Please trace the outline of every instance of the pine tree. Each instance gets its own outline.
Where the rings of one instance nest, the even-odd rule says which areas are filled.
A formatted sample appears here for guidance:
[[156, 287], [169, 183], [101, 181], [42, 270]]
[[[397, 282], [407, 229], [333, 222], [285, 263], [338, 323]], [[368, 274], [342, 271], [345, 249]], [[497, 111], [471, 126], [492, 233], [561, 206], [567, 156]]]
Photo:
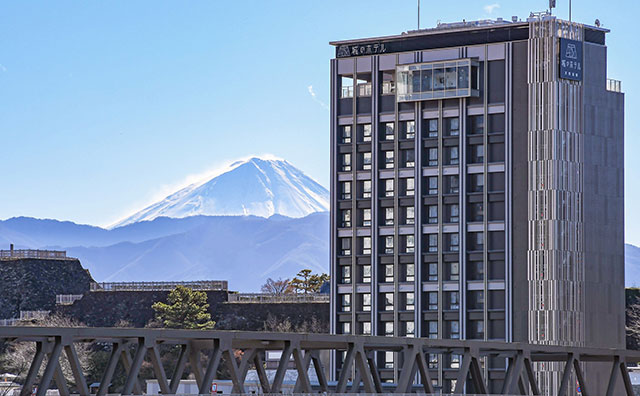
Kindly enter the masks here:
[[195, 290], [179, 285], [168, 294], [167, 303], [157, 302], [151, 305], [155, 312], [156, 318], [163, 326], [168, 328], [191, 329], [207, 330], [214, 328], [215, 322], [211, 320], [211, 316], [208, 312], [207, 293]]

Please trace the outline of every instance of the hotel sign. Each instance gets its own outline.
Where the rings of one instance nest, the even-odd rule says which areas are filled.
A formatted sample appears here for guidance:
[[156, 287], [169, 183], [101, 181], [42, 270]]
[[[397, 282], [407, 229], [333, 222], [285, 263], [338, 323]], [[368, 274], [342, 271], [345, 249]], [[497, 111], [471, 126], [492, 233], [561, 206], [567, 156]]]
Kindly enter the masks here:
[[342, 45], [337, 48], [336, 53], [337, 58], [356, 56], [373, 55], [383, 54], [387, 52], [387, 47], [385, 43], [373, 43], [371, 44]]
[[579, 41], [562, 38], [560, 38], [560, 52], [559, 56], [560, 78], [576, 81], [582, 81], [583, 75], [583, 42]]

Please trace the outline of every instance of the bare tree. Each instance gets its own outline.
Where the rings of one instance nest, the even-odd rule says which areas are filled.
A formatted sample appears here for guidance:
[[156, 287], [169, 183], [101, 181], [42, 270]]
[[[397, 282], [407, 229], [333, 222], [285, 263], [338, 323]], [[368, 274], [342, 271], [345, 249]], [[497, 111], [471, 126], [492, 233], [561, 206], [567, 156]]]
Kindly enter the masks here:
[[261, 291], [264, 293], [272, 294], [276, 295], [289, 294], [293, 293], [293, 289], [291, 285], [290, 279], [284, 279], [280, 278], [277, 280], [271, 279], [273, 278], [268, 278], [263, 286], [262, 284]]
[[[0, 358], [0, 364], [6, 369], [11, 371], [18, 376], [16, 379], [22, 381], [26, 376], [36, 351], [36, 342], [10, 342], [7, 347], [6, 351]], [[23, 326], [71, 327], [84, 327], [83, 324], [69, 318], [57, 315], [53, 315], [40, 319], [36, 319], [21, 321], [17, 324]], [[74, 343], [81, 367], [85, 372], [89, 366], [92, 352], [90, 344], [84, 343]], [[59, 360], [62, 371], [69, 384], [75, 384], [75, 382], [69, 362], [64, 353]], [[39, 378], [43, 373], [49, 358], [46, 356], [38, 374]]]
[[[633, 304], [629, 304], [626, 309], [626, 321], [627, 347], [630, 348], [638, 348], [640, 345], [640, 303], [635, 303]], [[629, 345], [630, 342], [633, 345]]]

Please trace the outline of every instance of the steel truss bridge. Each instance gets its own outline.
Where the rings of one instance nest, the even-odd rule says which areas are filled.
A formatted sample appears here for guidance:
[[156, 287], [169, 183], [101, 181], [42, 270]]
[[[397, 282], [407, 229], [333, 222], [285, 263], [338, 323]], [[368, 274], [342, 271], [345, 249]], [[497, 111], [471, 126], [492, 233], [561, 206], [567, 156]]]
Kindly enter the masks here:
[[[175, 395], [188, 361], [199, 386], [199, 394], [208, 394], [218, 368], [224, 365], [230, 374], [234, 393], [244, 393], [246, 376], [250, 368], [255, 368], [263, 393], [280, 393], [287, 370], [292, 361], [298, 376], [294, 392], [356, 393], [361, 390], [367, 393], [410, 393], [419, 387], [421, 393], [434, 393], [426, 357], [430, 354], [454, 353], [462, 356], [457, 375], [455, 394], [463, 394], [467, 384], [472, 384], [476, 394], [488, 394], [480, 359], [486, 356], [504, 356], [509, 362], [501, 394], [541, 395], [533, 368], [535, 362], [560, 362], [564, 369], [558, 395], [565, 395], [570, 386], [571, 373], [575, 374], [583, 396], [593, 396], [585, 382], [583, 367], [593, 362], [608, 363], [611, 369], [606, 396], [614, 396], [616, 386], [622, 384], [627, 396], [634, 396], [626, 363], [640, 362], [640, 352], [627, 350], [535, 345], [516, 343], [367, 336], [285, 333], [151, 329], [11, 327], [0, 327], [0, 340], [12, 342], [35, 342], [36, 350], [21, 391], [21, 396], [31, 395], [33, 386], [37, 385], [37, 396], [45, 396], [48, 388], [54, 382], [62, 396], [68, 396], [70, 392], [59, 362], [66, 357], [71, 368], [76, 390], [82, 396], [89, 396], [90, 392], [77, 354], [76, 345], [83, 343], [103, 343], [111, 346], [110, 358], [103, 373], [97, 395], [103, 396], [107, 394], [118, 363], [122, 364], [126, 378], [121, 395], [142, 394], [143, 389], [139, 377], [140, 370], [145, 360], [151, 364], [162, 394]], [[375, 359], [375, 352], [392, 351], [402, 354], [400, 376], [392, 391], [383, 386]], [[347, 353], [336, 383], [328, 384], [325, 369], [329, 364], [321, 359], [321, 351]], [[161, 345], [180, 346], [180, 352], [173, 371], [169, 378], [160, 358]], [[274, 379], [269, 380], [263, 361], [264, 351], [282, 350]], [[318, 382], [312, 385], [308, 374], [312, 361]], [[46, 355], [47, 359], [41, 379], [37, 382]], [[239, 363], [235, 357], [238, 350], [244, 351]]]

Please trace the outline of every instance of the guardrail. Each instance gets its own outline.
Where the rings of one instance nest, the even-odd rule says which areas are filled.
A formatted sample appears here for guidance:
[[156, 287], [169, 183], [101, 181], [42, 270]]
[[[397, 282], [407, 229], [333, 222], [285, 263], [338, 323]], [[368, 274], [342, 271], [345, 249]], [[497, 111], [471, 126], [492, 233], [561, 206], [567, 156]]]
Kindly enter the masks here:
[[[610, 375], [605, 396], [621, 396], [616, 387], [620, 381], [627, 396], [634, 396], [626, 364], [640, 361], [640, 352], [621, 349], [535, 345], [515, 342], [469, 341], [445, 339], [286, 333], [152, 329], [12, 327], [0, 327], [0, 340], [36, 343], [35, 354], [20, 395], [29, 396], [38, 376], [42, 372], [35, 396], [43, 396], [54, 379], [61, 396], [70, 394], [64, 375], [59, 375], [60, 359], [63, 350], [71, 367], [77, 392], [82, 396], [90, 396], [82, 366], [78, 360], [75, 343], [99, 343], [104, 348], [111, 345], [111, 354], [101, 378], [97, 396], [106, 396], [120, 360], [125, 371], [122, 395], [141, 394], [140, 370], [147, 358], [163, 394], [176, 394], [188, 360], [199, 385], [199, 394], [208, 394], [221, 364], [225, 366], [233, 383], [232, 394], [245, 393], [245, 381], [249, 368], [256, 370], [262, 392], [276, 394], [281, 391], [285, 374], [292, 357], [298, 375], [293, 393], [325, 392], [330, 393], [383, 393], [383, 385], [380, 379], [382, 369], [376, 360], [377, 353], [393, 352], [398, 355], [399, 377], [393, 388], [394, 393], [409, 393], [417, 386], [426, 394], [435, 394], [432, 380], [438, 371], [430, 369], [428, 357], [433, 354], [455, 354], [460, 356], [460, 365], [447, 371], [447, 377], [455, 379], [455, 389], [445, 390], [443, 394], [467, 394], [489, 395], [481, 358], [491, 357], [508, 358], [508, 367], [502, 380], [502, 394], [541, 394], [533, 364], [552, 362], [562, 368], [558, 395], [565, 395], [569, 388], [579, 385], [583, 394], [596, 394], [585, 381], [584, 372], [594, 363], [610, 365]], [[329, 385], [325, 371], [327, 354], [320, 351], [327, 351], [342, 357], [337, 383]], [[161, 345], [175, 345], [180, 347], [171, 375], [167, 375], [159, 349]], [[266, 351], [282, 350], [275, 376], [271, 380], [264, 369], [263, 358]], [[308, 377], [312, 362], [318, 382], [313, 384]], [[553, 365], [537, 364], [540, 373]], [[574, 373], [578, 384], [569, 383]], [[45, 355], [49, 358], [41, 372]], [[135, 349], [134, 357], [129, 353]]]
[[619, 80], [611, 79], [607, 79], [606, 82], [606, 88], [608, 91], [617, 92], [619, 93], [622, 92], [622, 82]]
[[193, 290], [204, 291], [228, 291], [228, 281], [212, 280], [204, 280], [202, 281], [166, 282], [155, 281], [145, 282], [113, 282], [91, 283], [90, 287], [90, 291], [94, 292], [111, 291], [170, 291], [174, 289], [178, 286], [182, 286], [187, 287]]
[[228, 297], [228, 302], [245, 303], [305, 303], [314, 302], [327, 303], [331, 300], [329, 294], [276, 294], [254, 293], [231, 293]]
[[84, 296], [81, 294], [76, 295], [72, 294], [65, 294], [61, 295], [56, 295], [56, 305], [72, 305], [75, 301], [79, 300]]
[[17, 259], [22, 258], [45, 259], [54, 259], [71, 260], [75, 258], [66, 257], [66, 251], [36, 250], [38, 249], [16, 249], [14, 250], [0, 250], [0, 259]]

